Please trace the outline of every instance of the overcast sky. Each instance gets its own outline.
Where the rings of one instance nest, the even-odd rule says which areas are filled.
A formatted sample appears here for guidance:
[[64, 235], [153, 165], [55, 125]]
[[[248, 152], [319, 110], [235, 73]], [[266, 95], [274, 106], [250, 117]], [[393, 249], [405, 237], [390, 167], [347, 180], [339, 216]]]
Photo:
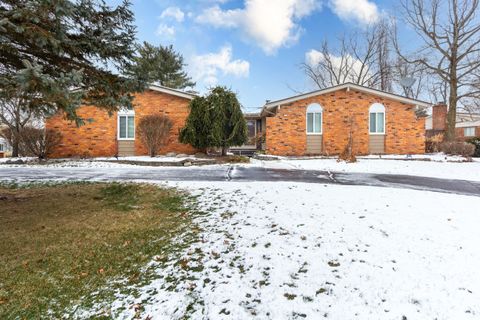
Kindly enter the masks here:
[[[301, 63], [315, 57], [315, 51], [324, 39], [329, 39], [333, 45], [339, 35], [355, 30], [359, 30], [383, 16], [393, 16], [398, 12], [397, 1], [390, 0], [166, 0], [133, 0], [133, 10], [135, 14], [139, 40], [162, 45], [173, 44], [176, 50], [182, 53], [188, 65], [188, 72], [197, 83], [196, 90], [202, 93], [211, 85], [224, 85], [236, 91], [246, 111], [251, 111], [262, 106], [266, 99], [273, 100], [293, 95], [295, 90], [305, 92], [314, 88], [298, 67]], [[120, 0], [109, 0], [111, 4]]]

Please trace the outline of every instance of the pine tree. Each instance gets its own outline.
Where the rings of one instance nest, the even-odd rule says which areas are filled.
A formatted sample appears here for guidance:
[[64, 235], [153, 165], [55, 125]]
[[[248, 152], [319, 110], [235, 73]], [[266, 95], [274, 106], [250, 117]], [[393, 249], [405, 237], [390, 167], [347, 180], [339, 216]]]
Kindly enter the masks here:
[[206, 99], [203, 97], [195, 97], [190, 103], [189, 108], [191, 109], [184, 128], [180, 132], [179, 138], [181, 143], [189, 144], [198, 149], [206, 151], [208, 147], [212, 146], [212, 142], [209, 138], [212, 123], [210, 117], [210, 111], [208, 107]]
[[197, 148], [204, 149], [210, 147], [217, 147], [222, 149], [222, 155], [226, 155], [228, 148], [232, 146], [239, 146], [247, 142], [247, 125], [238, 100], [235, 93], [223, 87], [217, 87], [212, 89], [206, 98], [195, 98], [190, 105], [191, 109], [185, 128], [181, 129], [180, 140], [183, 143], [188, 143]]
[[193, 87], [195, 84], [183, 69], [184, 69], [185, 65], [183, 56], [174, 50], [172, 46], [159, 46], [157, 47], [144, 41], [143, 45], [139, 45], [137, 48], [138, 55], [134, 58], [134, 64], [130, 67], [129, 74], [133, 75], [149, 83], [158, 83], [169, 88], [184, 89], [188, 87]]
[[102, 0], [0, 0], [0, 87], [34, 95], [25, 107], [33, 109], [60, 109], [66, 112], [67, 117], [81, 122], [74, 111], [81, 103], [98, 106], [109, 111], [115, 110], [120, 106], [130, 106], [133, 98], [131, 94], [144, 89], [144, 83], [135, 79], [130, 79], [120, 75], [130, 63], [134, 53], [135, 33], [134, 18], [129, 1], [124, 1], [120, 6], [110, 7]]

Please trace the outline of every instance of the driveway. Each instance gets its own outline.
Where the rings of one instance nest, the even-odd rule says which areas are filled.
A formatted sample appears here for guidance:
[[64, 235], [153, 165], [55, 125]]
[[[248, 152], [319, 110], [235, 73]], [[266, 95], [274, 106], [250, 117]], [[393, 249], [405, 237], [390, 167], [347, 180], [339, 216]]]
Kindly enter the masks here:
[[476, 182], [460, 180], [452, 180], [414, 176], [360, 173], [346, 173], [312, 170], [286, 169], [277, 169], [257, 167], [233, 166], [209, 166], [184, 168], [162, 167], [154, 167], [150, 168], [142, 167], [100, 168], [93, 167], [89, 168], [80, 167], [64, 168], [40, 167], [0, 167], [0, 176], [3, 181], [21, 182], [26, 181], [45, 181], [49, 180], [76, 181], [143, 181], [154, 182], [177, 181], [268, 181], [273, 182], [277, 181], [349, 185], [370, 186], [400, 188], [469, 195], [480, 196], [480, 183]]

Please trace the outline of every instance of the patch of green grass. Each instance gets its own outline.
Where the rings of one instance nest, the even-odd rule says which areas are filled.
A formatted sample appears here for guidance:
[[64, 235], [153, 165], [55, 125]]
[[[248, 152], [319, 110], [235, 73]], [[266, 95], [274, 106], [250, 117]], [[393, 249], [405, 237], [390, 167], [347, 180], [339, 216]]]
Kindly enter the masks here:
[[[156, 256], [172, 256], [188, 244], [171, 240], [179, 235], [191, 242], [195, 235], [190, 213], [195, 212], [189, 206], [190, 201], [183, 195], [170, 189], [164, 189], [149, 185], [81, 183], [53, 184], [49, 183], [0, 186], [0, 278], [0, 319], [68, 318], [64, 312], [75, 312], [72, 308], [75, 304], [87, 309], [95, 303], [112, 301], [116, 290], [125, 290], [129, 286], [139, 285], [150, 280], [154, 271], [144, 267]], [[177, 211], [181, 206], [183, 214]]]
[[155, 203], [155, 208], [162, 210], [165, 210], [171, 212], [182, 212], [186, 211], [184, 198], [181, 196], [175, 195], [171, 195], [168, 199], [164, 199], [156, 204]]
[[96, 199], [101, 199], [108, 203], [108, 205], [113, 206], [117, 209], [123, 211], [129, 211], [136, 208], [139, 201], [138, 190], [139, 192], [139, 185], [119, 183], [112, 183], [103, 187], [100, 192], [101, 197]]

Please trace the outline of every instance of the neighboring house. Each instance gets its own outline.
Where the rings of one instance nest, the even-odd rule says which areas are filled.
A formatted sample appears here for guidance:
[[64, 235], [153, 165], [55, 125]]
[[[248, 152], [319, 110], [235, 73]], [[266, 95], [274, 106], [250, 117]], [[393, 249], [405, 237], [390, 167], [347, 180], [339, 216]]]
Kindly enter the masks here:
[[[7, 142], [4, 138], [0, 137], [0, 158], [3, 158], [7, 156], [10, 152], [10, 147]], [[4, 125], [0, 125], [0, 131], [6, 129], [4, 128], [8, 128]]]
[[0, 158], [4, 158], [6, 150], [6, 143], [3, 138], [0, 138]]
[[420, 154], [425, 152], [425, 118], [416, 116], [416, 109], [430, 107], [428, 103], [350, 83], [336, 86], [276, 101], [268, 102], [262, 109], [261, 116], [265, 118], [265, 150], [267, 154], [296, 156], [311, 155], [337, 155], [343, 151], [352, 137], [354, 152], [358, 154]]
[[63, 114], [59, 113], [46, 120], [46, 128], [58, 130], [62, 135], [62, 141], [51, 156], [53, 158], [78, 156], [83, 157], [147, 155], [147, 150], [136, 135], [136, 127], [143, 116], [157, 114], [167, 116], [174, 123], [165, 146], [161, 148], [160, 153], [174, 152], [179, 153], [193, 153], [197, 152], [192, 146], [179, 143], [178, 138], [180, 129], [184, 126], [189, 113], [189, 103], [196, 95], [152, 84], [146, 91], [136, 94], [133, 101], [134, 108], [130, 110], [121, 110], [110, 116], [107, 111], [91, 106], [81, 106], [77, 112], [80, 117], [87, 120], [85, 125], [77, 127], [74, 122], [65, 120]]
[[11, 148], [7, 141], [4, 139], [0, 137], [0, 158], [3, 158], [11, 155]]
[[[467, 139], [475, 137], [480, 137], [480, 114], [457, 112], [456, 123], [456, 137], [460, 139]], [[432, 107], [432, 114], [426, 118], [426, 136], [431, 137], [440, 134], [444, 134], [447, 127], [447, 117], [448, 109], [445, 104], [440, 104]]]

